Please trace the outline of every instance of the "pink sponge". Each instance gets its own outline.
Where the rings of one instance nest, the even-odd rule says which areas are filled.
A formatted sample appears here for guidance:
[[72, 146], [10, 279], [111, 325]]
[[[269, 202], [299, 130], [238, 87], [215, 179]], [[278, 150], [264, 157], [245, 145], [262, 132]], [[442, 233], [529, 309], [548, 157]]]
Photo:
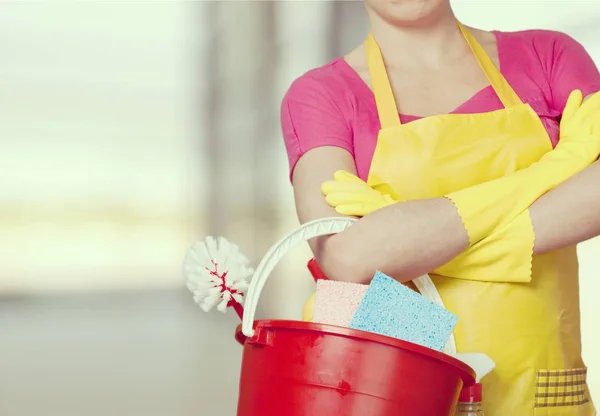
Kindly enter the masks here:
[[318, 279], [314, 305], [313, 322], [348, 327], [369, 286], [367, 285]]

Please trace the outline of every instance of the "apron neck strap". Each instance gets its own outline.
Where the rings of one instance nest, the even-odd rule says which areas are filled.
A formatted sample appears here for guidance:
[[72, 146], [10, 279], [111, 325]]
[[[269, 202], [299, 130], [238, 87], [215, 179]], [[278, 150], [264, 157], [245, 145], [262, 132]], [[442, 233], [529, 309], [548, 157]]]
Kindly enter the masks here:
[[503, 104], [505, 108], [510, 108], [522, 104], [522, 101], [501, 73], [479, 42], [475, 38], [471, 32], [462, 24], [458, 23], [460, 29], [466, 41], [491, 85]]
[[382, 129], [400, 126], [401, 124], [394, 96], [380, 49], [371, 32], [365, 41], [365, 47], [369, 69], [371, 81], [379, 118]]
[[[371, 32], [365, 41], [365, 46], [372, 87], [375, 98], [379, 118], [382, 129], [401, 125], [399, 113], [380, 49]], [[504, 77], [481, 45], [467, 28], [460, 23], [457, 23], [466, 41], [474, 55], [479, 65], [506, 109], [522, 104], [522, 101]]]

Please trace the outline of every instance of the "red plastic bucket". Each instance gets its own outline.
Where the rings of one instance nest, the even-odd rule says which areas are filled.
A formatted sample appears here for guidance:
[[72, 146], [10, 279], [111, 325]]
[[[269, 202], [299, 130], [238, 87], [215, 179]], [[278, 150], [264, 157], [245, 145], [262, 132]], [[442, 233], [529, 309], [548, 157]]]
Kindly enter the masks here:
[[[464, 363], [446, 354], [417, 345], [377, 334], [347, 328], [297, 321], [272, 321], [256, 321], [254, 335], [244, 343], [237, 416], [401, 416], [444, 416], [453, 414], [462, 387], [475, 383], [475, 372]], [[243, 343], [244, 337], [239, 326], [236, 338]]]
[[270, 272], [291, 246], [316, 236], [338, 232], [350, 225], [352, 221], [338, 218], [317, 221], [307, 224], [283, 239], [270, 250], [258, 266], [247, 293], [243, 324], [237, 328], [235, 338], [244, 346], [240, 383], [237, 416], [449, 416], [453, 414], [462, 387], [475, 384], [475, 372], [466, 364], [450, 355], [390, 337], [348, 328], [298, 321], [276, 320], [253, 320], [259, 295]]

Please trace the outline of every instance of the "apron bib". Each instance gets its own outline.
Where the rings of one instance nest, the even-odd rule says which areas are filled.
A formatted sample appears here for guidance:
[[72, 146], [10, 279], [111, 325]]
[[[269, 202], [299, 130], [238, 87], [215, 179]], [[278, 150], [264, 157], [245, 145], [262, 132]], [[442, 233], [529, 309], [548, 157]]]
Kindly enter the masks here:
[[[484, 276], [474, 280], [459, 280], [431, 274], [432, 278], [447, 308], [460, 317], [455, 333], [458, 352], [484, 352], [497, 363], [496, 369], [483, 379], [484, 391], [484, 408], [486, 416], [594, 416], [595, 412], [586, 386], [586, 370], [581, 358], [579, 307], [578, 268], [576, 250], [572, 247], [533, 258], [531, 283], [501, 283], [486, 281]], [[380, 50], [373, 36], [369, 35], [365, 43], [371, 79], [381, 127], [368, 178], [368, 185], [401, 201], [437, 197], [512, 173], [528, 166], [552, 149], [551, 142], [541, 121], [533, 109], [521, 100], [468, 29], [458, 24], [474, 55], [504, 107], [496, 111], [478, 114], [452, 114], [427, 117], [402, 125]]]

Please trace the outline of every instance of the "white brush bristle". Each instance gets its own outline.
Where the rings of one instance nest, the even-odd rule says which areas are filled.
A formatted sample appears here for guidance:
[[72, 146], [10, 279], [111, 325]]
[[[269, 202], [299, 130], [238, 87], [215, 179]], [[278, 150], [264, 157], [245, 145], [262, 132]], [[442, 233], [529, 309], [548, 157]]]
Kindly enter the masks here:
[[247, 289], [251, 278], [254, 272], [247, 257], [240, 251], [239, 247], [223, 237], [216, 239], [212, 237], [206, 237], [203, 241], [199, 241], [192, 246], [188, 252], [184, 261], [184, 276], [187, 281], [187, 287], [192, 293], [195, 301], [201, 309], [207, 312], [214, 308], [221, 312], [225, 312], [229, 303], [232, 299], [241, 304], [243, 300], [243, 295]]

